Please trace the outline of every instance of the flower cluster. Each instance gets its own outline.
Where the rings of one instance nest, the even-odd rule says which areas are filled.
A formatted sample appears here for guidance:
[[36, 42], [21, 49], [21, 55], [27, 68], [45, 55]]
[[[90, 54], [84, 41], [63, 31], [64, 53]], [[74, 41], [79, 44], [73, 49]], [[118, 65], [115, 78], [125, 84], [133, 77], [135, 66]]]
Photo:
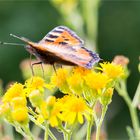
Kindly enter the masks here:
[[[15, 126], [17, 123], [21, 125], [28, 124], [29, 120], [33, 121], [36, 125], [45, 127], [49, 125], [58, 129], [64, 132], [71, 133], [72, 128], [78, 123], [82, 124], [86, 121], [90, 122], [94, 120], [97, 121], [96, 114], [96, 110], [93, 108], [98, 101], [103, 107], [107, 107], [110, 103], [112, 98], [114, 86], [114, 82], [116, 81], [124, 75], [124, 71], [121, 65], [118, 65], [114, 63], [110, 63], [101, 63], [100, 66], [95, 68], [95, 70], [90, 70], [79, 67], [76, 67], [72, 69], [60, 68], [50, 78], [49, 82], [45, 82], [43, 78], [35, 76], [27, 80], [26, 80], [24, 84], [16, 83], [11, 86], [8, 90], [3, 97], [2, 102], [0, 106], [0, 116], [5, 118], [7, 121]], [[65, 95], [61, 98], [57, 98], [53, 95], [49, 95], [44, 94], [46, 90], [52, 91], [57, 88]], [[27, 100], [29, 100], [31, 104], [27, 105]]]
[[6, 118], [10, 123], [14, 123], [16, 121], [20, 123], [27, 123], [28, 121], [28, 111], [26, 97], [24, 92], [24, 88], [22, 84], [16, 83], [12, 85], [5, 94], [2, 100], [3, 104], [0, 107], [0, 114]]

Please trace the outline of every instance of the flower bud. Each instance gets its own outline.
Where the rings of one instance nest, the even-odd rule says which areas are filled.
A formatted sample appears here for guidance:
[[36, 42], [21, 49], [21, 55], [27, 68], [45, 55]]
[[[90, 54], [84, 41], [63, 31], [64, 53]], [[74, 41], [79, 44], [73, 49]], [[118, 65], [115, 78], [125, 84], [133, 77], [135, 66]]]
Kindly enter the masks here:
[[112, 99], [113, 91], [114, 89], [113, 88], [109, 88], [102, 94], [101, 99], [100, 101], [102, 105], [107, 105], [111, 103]]
[[42, 92], [41, 94], [39, 90], [36, 90], [32, 91], [29, 95], [29, 99], [33, 106], [36, 107], [40, 106], [41, 102], [42, 104], [43, 99], [43, 95]]
[[26, 107], [27, 102], [25, 97], [16, 97], [11, 100], [11, 104], [14, 109], [17, 108], [22, 107]]
[[126, 57], [122, 55], [118, 55], [114, 57], [113, 62], [113, 63], [124, 66], [127, 66], [129, 62], [129, 59]]
[[55, 96], [49, 96], [46, 101], [48, 106], [53, 106], [55, 104], [56, 100]]
[[3, 116], [4, 116], [8, 115], [11, 109], [8, 103], [4, 103], [0, 105], [0, 117]]
[[27, 123], [28, 121], [28, 111], [26, 107], [18, 107], [20, 108], [16, 108], [16, 109], [12, 111], [12, 116], [13, 120], [14, 120], [20, 123]]

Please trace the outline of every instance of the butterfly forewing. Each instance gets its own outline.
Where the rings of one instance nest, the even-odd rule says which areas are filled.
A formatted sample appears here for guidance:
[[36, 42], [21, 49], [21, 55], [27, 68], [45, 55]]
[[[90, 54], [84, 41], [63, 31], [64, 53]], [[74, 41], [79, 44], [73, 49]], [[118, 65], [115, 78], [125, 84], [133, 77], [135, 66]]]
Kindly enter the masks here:
[[98, 54], [94, 53], [83, 47], [84, 42], [72, 31], [66, 27], [62, 26], [60, 26], [55, 28], [44, 37], [39, 43], [41, 44], [40, 47], [41, 47], [40, 49], [46, 50], [46, 53], [50, 52], [52, 54], [62, 59], [63, 60], [67, 61], [80, 66], [88, 68], [91, 68], [94, 63], [99, 61], [100, 60]]
[[68, 28], [63, 26], [60, 26], [55, 28], [47, 34], [41, 41], [42, 42], [50, 43], [51, 45], [51, 43], [57, 45], [62, 45], [77, 46], [83, 46], [84, 42], [84, 41], [79, 38], [76, 34], [77, 33], [75, 33]]

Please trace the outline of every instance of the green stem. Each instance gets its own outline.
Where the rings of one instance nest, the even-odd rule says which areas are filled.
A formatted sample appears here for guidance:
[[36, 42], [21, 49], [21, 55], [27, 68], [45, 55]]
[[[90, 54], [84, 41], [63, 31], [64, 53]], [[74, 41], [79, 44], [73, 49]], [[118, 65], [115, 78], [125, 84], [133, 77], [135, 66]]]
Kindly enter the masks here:
[[66, 134], [70, 133], [65, 129], [67, 128], [65, 128], [61, 125], [60, 124], [59, 129], [61, 129], [62, 132]]
[[41, 128], [37, 127], [39, 126], [33, 125], [32, 132], [34, 135], [34, 137], [39, 138], [39, 136], [41, 132]]
[[81, 140], [83, 140], [87, 133], [86, 130], [87, 126], [87, 122], [85, 122], [80, 128], [80, 126], [79, 124], [77, 128], [76, 126], [76, 129], [72, 132], [74, 132], [73, 135], [73, 140], [78, 140], [76, 139]]
[[136, 138], [139, 138], [140, 137], [139, 130], [140, 126], [139, 128], [139, 121], [136, 108], [133, 106], [132, 101], [129, 96], [127, 90], [125, 81], [121, 81], [120, 85], [121, 84], [120, 88], [119, 86], [116, 86], [116, 89], [121, 96], [122, 96], [126, 103], [129, 109], [130, 114], [132, 122], [132, 123], [134, 130]]
[[135, 95], [133, 99], [133, 106], [136, 107], [137, 107], [140, 101], [140, 81], [137, 88], [137, 89], [135, 93]]
[[103, 106], [102, 113], [100, 120], [96, 123], [97, 128], [96, 133], [96, 140], [100, 140], [100, 134], [101, 126], [103, 122], [105, 115], [106, 112], [108, 107], [107, 106]]
[[48, 132], [49, 128], [48, 124], [46, 124], [44, 137], [44, 140], [48, 140], [49, 136], [48, 138]]
[[33, 136], [30, 130], [28, 125], [24, 126], [23, 125], [23, 130], [24, 130], [27, 136], [27, 139], [30, 140], [34, 140]]
[[[33, 116], [29, 115], [30, 120], [36, 124], [39, 126], [37, 127], [43, 128], [41, 129], [46, 130], [45, 126], [41, 125], [42, 124], [37, 124], [36, 121]], [[53, 133], [48, 129], [48, 133], [52, 140], [57, 140]]]
[[61, 126], [59, 127], [63, 134], [64, 140], [70, 140], [71, 138], [72, 130], [74, 129], [71, 129], [71, 131], [67, 129], [67, 124], [65, 124], [65, 127]]
[[18, 127], [14, 126], [13, 124], [13, 127], [15, 127], [16, 131], [22, 135], [22, 136], [26, 138], [27, 136], [25, 132], [21, 129], [21, 127], [16, 126]]
[[52, 140], [57, 140], [53, 133], [49, 130], [48, 129], [49, 136], [50, 136]]
[[71, 138], [71, 133], [70, 131], [67, 135], [67, 140], [70, 140]]
[[136, 137], [138, 138], [139, 136], [139, 120], [138, 120], [136, 108], [133, 107], [132, 104], [130, 97], [127, 95], [121, 97], [125, 98], [124, 99], [129, 108], [130, 115], [131, 117], [132, 123]]
[[93, 116], [91, 116], [91, 120], [89, 122], [88, 120], [87, 127], [87, 133], [86, 140], [90, 140], [91, 136], [91, 131], [93, 123]]

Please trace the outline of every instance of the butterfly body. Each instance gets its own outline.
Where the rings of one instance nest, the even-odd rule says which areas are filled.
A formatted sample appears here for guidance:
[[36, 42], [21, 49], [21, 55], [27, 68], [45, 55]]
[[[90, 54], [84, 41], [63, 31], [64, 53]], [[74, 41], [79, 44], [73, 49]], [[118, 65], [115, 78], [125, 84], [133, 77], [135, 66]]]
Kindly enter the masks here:
[[46, 64], [48, 64], [52, 65], [56, 63], [59, 64], [61, 64], [73, 66], [76, 65], [74, 63], [64, 60], [59, 57], [55, 56], [54, 54], [49, 52], [50, 51], [45, 51], [38, 49], [32, 47], [28, 45], [29, 46], [25, 46], [26, 50], [31, 54], [32, 54], [36, 57], [42, 62]]
[[48, 64], [52, 64], [57, 63], [67, 65], [76, 65], [90, 69], [92, 68], [92, 66], [100, 60], [100, 58], [98, 54], [94, 53], [86, 48], [84, 46], [84, 41], [79, 38], [75, 33], [68, 28], [64, 26], [58, 26], [48, 33], [42, 40], [37, 43], [35, 43], [26, 39], [22, 37], [21, 38], [17, 37], [28, 44], [29, 45], [25, 46], [26, 50], [30, 53], [37, 57], [42, 62]]

